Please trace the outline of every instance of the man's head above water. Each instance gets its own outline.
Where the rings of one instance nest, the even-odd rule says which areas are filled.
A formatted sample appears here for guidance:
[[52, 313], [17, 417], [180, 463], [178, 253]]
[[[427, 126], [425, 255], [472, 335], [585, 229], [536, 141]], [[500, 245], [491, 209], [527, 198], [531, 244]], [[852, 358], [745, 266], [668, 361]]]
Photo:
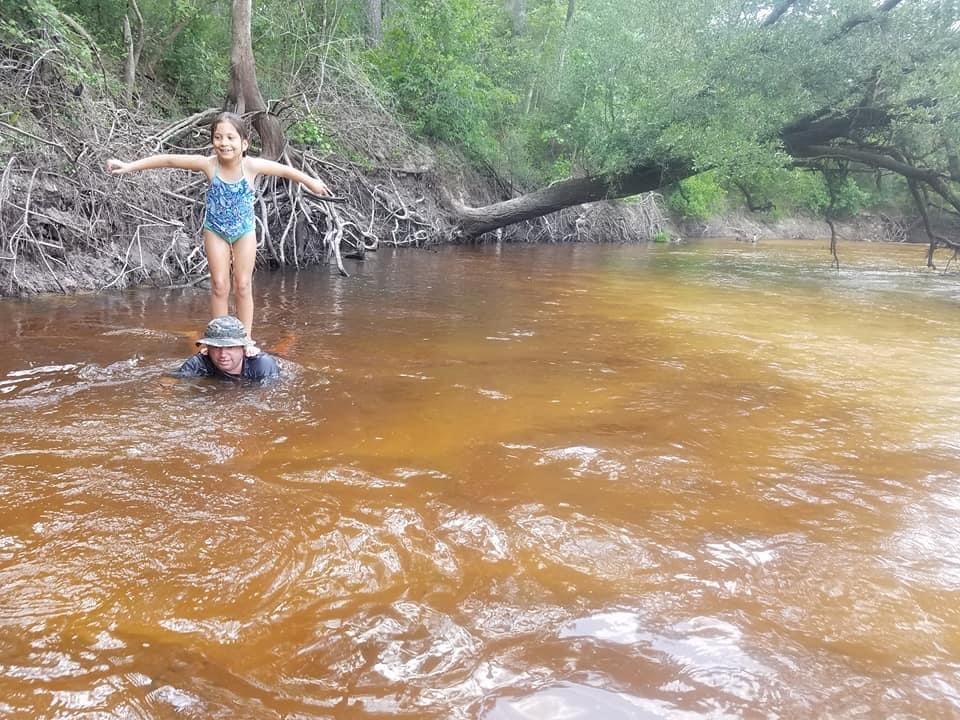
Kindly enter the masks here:
[[236, 381], [262, 381], [280, 377], [281, 369], [277, 359], [268, 353], [261, 351], [248, 336], [244, 325], [235, 317], [226, 315], [215, 318], [209, 322], [202, 337], [195, 342], [202, 350], [185, 360], [173, 375], [177, 377], [212, 377]]
[[226, 315], [215, 318], [209, 322], [203, 336], [196, 341], [197, 345], [206, 348], [208, 356], [217, 369], [229, 375], [238, 375], [242, 372], [246, 348], [254, 343], [249, 339], [242, 323], [236, 317]]

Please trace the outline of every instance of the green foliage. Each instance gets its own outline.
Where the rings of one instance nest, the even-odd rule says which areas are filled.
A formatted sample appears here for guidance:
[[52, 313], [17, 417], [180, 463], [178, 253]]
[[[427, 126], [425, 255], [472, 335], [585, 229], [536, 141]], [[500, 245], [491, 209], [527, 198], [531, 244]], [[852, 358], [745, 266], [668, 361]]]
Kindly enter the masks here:
[[827, 171], [824, 175], [828, 198], [828, 204], [822, 209], [828, 217], [840, 218], [852, 216], [869, 205], [870, 194], [860, 187], [858, 183], [844, 171]]
[[[16, 48], [36, 59], [43, 58], [43, 65], [55, 69], [54, 73], [43, 76], [42, 81], [50, 91], [54, 82], [59, 82], [66, 88], [73, 88], [78, 85], [99, 86], [103, 77], [94, 72], [91, 50], [87, 42], [68, 24], [53, 2], [49, 0], [0, 0], [0, 41], [9, 52]], [[38, 60], [36, 68], [42, 66]]]
[[[676, 163], [700, 172], [668, 194], [671, 209], [687, 217], [703, 217], [749, 197], [780, 212], [805, 211], [846, 213], [881, 204], [899, 206], [908, 198], [902, 182], [877, 181], [851, 167], [843, 182], [795, 167], [781, 143], [781, 128], [802, 117], [835, 117], [856, 108], [888, 107], [891, 121], [882, 138], [862, 133], [857, 145], [884, 144], [949, 178], [946, 149], [960, 137], [960, 6], [953, 0], [917, 0], [880, 14], [869, 0], [810, 0], [794, 7], [775, 24], [764, 27], [770, 0], [675, 0], [667, 5], [653, 0], [594, 0], [572, 4], [564, 0], [526, 0], [524, 17], [509, 17], [504, 0], [395, 0], [386, 5], [381, 45], [369, 50], [361, 39], [366, 23], [364, 2], [253, 0], [252, 35], [261, 90], [267, 98], [290, 97], [334, 71], [340, 60], [364, 59], [372, 81], [417, 134], [458, 146], [467, 156], [525, 184], [539, 184], [581, 174], [617, 173], [645, 165]], [[231, 3], [227, 0], [138, 0], [146, 35], [140, 70], [152, 69], [183, 105], [173, 113], [221, 104], [229, 78]], [[117, 67], [123, 58], [122, 20], [129, 11], [127, 0], [0, 0], [0, 33], [24, 47], [37, 47], [66, 72], [93, 82], [91, 51], [64, 23], [58, 10], [78, 19]], [[333, 144], [315, 117], [292, 126], [291, 138], [327, 152]], [[867, 21], [845, 25], [853, 16]]]
[[54, 4], [48, 0], [0, 0], [0, 32], [5, 43], [11, 44], [34, 45], [42, 43], [40, 29], [48, 29], [55, 31], [63, 29], [59, 18], [59, 14]]
[[153, 63], [159, 77], [187, 112], [222, 104], [229, 83], [230, 43], [230, 3], [223, 0], [202, 3], [197, 0], [180, 0], [170, 3], [154, 0], [146, 8], [140, 0], [147, 28], [169, 28], [176, 24], [183, 24], [182, 32], [169, 44], [165, 44], [166, 36], [151, 29], [144, 52], [146, 63]]
[[801, 210], [822, 213], [829, 203], [829, 196], [821, 173], [809, 170], [787, 169], [781, 169], [764, 175], [760, 179], [765, 183], [768, 194], [775, 207], [790, 211]]
[[741, 175], [735, 175], [719, 170], [715, 171], [728, 195], [728, 204], [734, 206], [752, 204], [760, 207], [773, 218], [791, 214], [799, 211], [819, 213], [829, 204], [829, 195], [821, 173], [813, 170], [782, 167], [776, 167], [767, 169], [760, 169]]
[[[529, 135], [549, 166], [558, 156], [575, 158], [578, 167], [589, 172], [616, 173], [649, 163], [677, 160], [696, 169], [716, 169], [720, 186], [734, 197], [733, 178], [751, 178], [754, 189], [763, 188], [762, 175], [785, 187], [800, 178], [797, 198], [774, 187], [766, 194], [778, 204], [825, 209], [825, 186], [811, 174], [798, 174], [788, 182], [790, 159], [780, 146], [780, 130], [790, 122], [810, 115], [834, 116], [864, 102], [889, 105], [895, 118], [889, 138], [863, 138], [911, 148], [914, 156], [944, 168], [943, 137], [960, 137], [960, 54], [956, 38], [960, 9], [956, 3], [933, 2], [905, 3], [870, 20], [874, 6], [862, 0], [813, 0], [768, 28], [761, 25], [770, 3], [718, 3], [705, 0], [679, 0], [669, 5], [645, 1], [597, 0], [579, 4], [569, 27], [556, 15], [557, 3], [537, 2], [535, 32], [544, 49], [539, 65], [530, 67], [539, 82], [534, 104], [537, 111], [524, 118], [533, 126], [552, 130], [548, 140], [542, 132]], [[837, 201], [844, 210], [878, 201], [879, 195], [856, 184], [843, 188]], [[687, 203], [681, 194], [673, 200], [688, 214], [703, 213], [702, 203]], [[863, 17], [869, 21], [845, 26], [851, 17]]]
[[30, 50], [53, 55], [51, 61], [77, 69], [77, 62], [90, 61], [89, 49], [77, 41], [76, 34], [64, 22], [59, 10], [51, 0], [0, 0], [0, 37], [6, 45], [18, 45]]
[[[143, 48], [138, 69], [140, 73], [153, 71], [185, 108], [190, 110], [219, 105], [224, 97], [229, 76], [231, 17], [231, 4], [226, 0], [139, 0], [138, 5], [143, 18]], [[123, 21], [129, 12], [127, 0], [57, 0], [61, 9], [76, 19], [90, 34], [104, 51], [110, 54], [119, 62], [124, 60], [127, 51], [123, 40]], [[183, 109], [167, 107], [171, 114], [179, 114]], [[137, 31], [136, 19], [130, 14], [133, 31]]]
[[572, 163], [568, 158], [560, 157], [555, 160], [550, 170], [549, 177], [550, 181], [560, 181], [571, 177], [572, 173]]
[[57, 4], [61, 10], [77, 20], [83, 26], [102, 48], [117, 55], [123, 52], [122, 22], [127, 10], [127, 2], [123, 0], [58, 0]]
[[202, 23], [189, 26], [173, 46], [167, 50], [157, 66], [158, 73], [186, 110], [194, 110], [222, 104], [229, 82], [229, 49], [229, 44], [214, 42]]
[[[746, 177], [733, 177], [716, 172], [726, 191], [729, 205], [745, 204], [745, 191], [755, 204], [767, 206], [770, 217], [775, 218], [801, 213], [846, 217], [870, 209], [882, 209], [896, 213], [910, 213], [911, 199], [904, 181], [898, 176], [887, 173], [858, 174], [838, 170], [828, 171], [827, 176], [820, 169], [776, 168], [754, 173]], [[833, 187], [834, 203], [831, 207], [831, 183]]]
[[334, 151], [333, 145], [330, 140], [326, 135], [318, 119], [313, 117], [307, 117], [289, 128], [287, 134], [290, 139], [310, 147], [319, 152], [328, 154]]
[[367, 55], [375, 78], [394, 98], [397, 109], [420, 134], [460, 146], [469, 154], [478, 158], [490, 157], [495, 151], [495, 128], [505, 124], [508, 110], [515, 104], [515, 95], [495, 81], [496, 74], [505, 62], [505, 51], [501, 39], [506, 20], [500, 3], [489, 0], [407, 0], [393, 10], [385, 24], [382, 43]]
[[352, 40], [362, 31], [365, 22], [362, 3], [341, 3], [334, 0], [312, 0], [308, 2], [291, 2], [287, 0], [255, 0], [251, 31], [261, 92], [266, 97], [286, 97], [306, 85], [311, 85], [327, 63], [349, 48]]
[[667, 204], [671, 211], [685, 219], [705, 219], [721, 211], [725, 205], [726, 191], [719, 183], [715, 172], [709, 171], [681, 181], [676, 188], [669, 192], [666, 198]]

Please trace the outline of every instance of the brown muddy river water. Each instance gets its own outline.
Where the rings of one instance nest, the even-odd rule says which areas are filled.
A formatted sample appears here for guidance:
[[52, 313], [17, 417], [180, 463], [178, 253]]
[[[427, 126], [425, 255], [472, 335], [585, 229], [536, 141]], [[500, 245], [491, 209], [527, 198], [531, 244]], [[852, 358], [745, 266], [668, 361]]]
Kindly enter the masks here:
[[674, 246], [488, 247], [378, 253], [344, 279], [326, 270], [256, 276], [259, 342], [284, 357], [285, 380], [266, 388], [167, 378], [207, 321], [204, 289], [152, 290], [0, 302], [0, 718], [353, 718], [615, 720], [657, 718], [949, 718], [960, 713], [960, 275], [925, 272], [922, 247], [843, 243], [837, 273], [822, 242], [703, 243]]

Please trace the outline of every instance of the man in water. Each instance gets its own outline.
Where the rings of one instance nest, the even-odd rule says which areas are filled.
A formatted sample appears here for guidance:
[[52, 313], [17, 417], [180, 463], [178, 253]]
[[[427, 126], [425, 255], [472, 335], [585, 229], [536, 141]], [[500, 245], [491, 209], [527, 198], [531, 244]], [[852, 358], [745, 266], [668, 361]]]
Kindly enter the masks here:
[[263, 380], [279, 377], [280, 369], [276, 359], [267, 353], [257, 350], [256, 354], [248, 355], [248, 349], [255, 345], [247, 336], [244, 326], [238, 319], [232, 316], [225, 315], [213, 319], [207, 326], [203, 337], [195, 342], [202, 350], [186, 360], [174, 374], [179, 377], [212, 377], [235, 380]]

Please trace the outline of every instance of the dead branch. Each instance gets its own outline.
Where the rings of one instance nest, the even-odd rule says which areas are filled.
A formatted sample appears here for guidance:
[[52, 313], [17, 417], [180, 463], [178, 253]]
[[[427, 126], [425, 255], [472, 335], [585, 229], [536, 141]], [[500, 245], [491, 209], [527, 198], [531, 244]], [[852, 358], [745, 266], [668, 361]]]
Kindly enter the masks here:
[[13, 133], [50, 146], [55, 147], [72, 159], [71, 155], [63, 145], [54, 141], [48, 140], [8, 124], [4, 122], [0, 121], [0, 128], [8, 133]]

